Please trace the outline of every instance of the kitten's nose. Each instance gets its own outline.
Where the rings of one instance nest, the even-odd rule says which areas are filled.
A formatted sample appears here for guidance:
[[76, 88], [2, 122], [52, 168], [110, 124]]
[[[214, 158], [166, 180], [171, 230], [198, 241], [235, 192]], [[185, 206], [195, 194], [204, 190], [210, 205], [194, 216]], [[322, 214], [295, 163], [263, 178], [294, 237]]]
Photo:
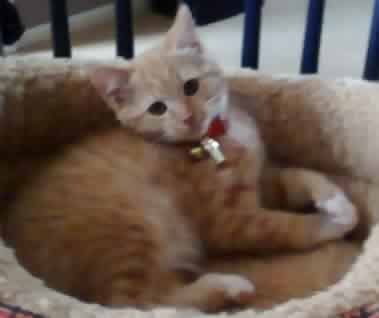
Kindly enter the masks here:
[[193, 127], [195, 124], [195, 117], [191, 114], [187, 116], [183, 121], [187, 126]]

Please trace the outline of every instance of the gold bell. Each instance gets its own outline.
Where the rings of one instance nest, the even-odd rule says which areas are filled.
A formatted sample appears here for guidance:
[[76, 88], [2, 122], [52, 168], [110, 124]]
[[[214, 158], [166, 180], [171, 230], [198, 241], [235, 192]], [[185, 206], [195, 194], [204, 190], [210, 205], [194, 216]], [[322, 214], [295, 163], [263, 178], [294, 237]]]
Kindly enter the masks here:
[[207, 137], [202, 140], [200, 145], [191, 149], [190, 152], [191, 157], [192, 157], [197, 160], [200, 160], [210, 156], [216, 163], [217, 165], [222, 164], [225, 160], [224, 154], [222, 152], [219, 142], [211, 138]]
[[204, 158], [206, 154], [206, 152], [202, 146], [198, 146], [191, 149], [190, 152], [191, 157], [192, 157], [197, 160], [200, 160]]

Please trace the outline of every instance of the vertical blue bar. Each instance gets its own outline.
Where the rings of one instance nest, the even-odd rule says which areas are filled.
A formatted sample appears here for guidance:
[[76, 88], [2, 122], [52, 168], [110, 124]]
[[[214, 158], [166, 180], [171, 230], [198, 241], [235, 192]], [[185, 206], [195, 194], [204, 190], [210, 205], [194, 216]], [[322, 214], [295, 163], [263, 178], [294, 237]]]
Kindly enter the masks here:
[[379, 0], [376, 0], [375, 3], [373, 17], [370, 34], [369, 38], [369, 42], [364, 73], [364, 78], [368, 80], [379, 80]]
[[310, 0], [309, 4], [308, 11], [305, 34], [304, 41], [304, 45], [301, 66], [301, 73], [305, 74], [308, 73], [316, 73], [318, 70], [318, 64], [320, 48], [320, 43], [322, 31], [323, 20], [325, 5], [325, 0]]
[[134, 56], [134, 50], [133, 27], [133, 21], [131, 0], [116, 0], [115, 6], [116, 26], [116, 55], [129, 59]]
[[71, 47], [69, 29], [68, 23], [67, 4], [66, 0], [50, 0], [50, 12], [51, 20], [52, 38], [54, 54], [55, 57], [71, 57]]
[[3, 56], [4, 55], [3, 48], [3, 31], [2, 26], [3, 16], [3, 12], [4, 12], [2, 8], [3, 5], [1, 0], [0, 2], [0, 56]]
[[4, 55], [3, 48], [3, 43], [2, 36], [3, 38], [1, 26], [0, 27], [0, 56], [3, 56]]
[[265, 0], [245, 0], [244, 3], [245, 8], [245, 12], [244, 29], [242, 51], [242, 67], [250, 67], [256, 69], [258, 68], [259, 60], [260, 33], [261, 25], [261, 18], [263, 2]]

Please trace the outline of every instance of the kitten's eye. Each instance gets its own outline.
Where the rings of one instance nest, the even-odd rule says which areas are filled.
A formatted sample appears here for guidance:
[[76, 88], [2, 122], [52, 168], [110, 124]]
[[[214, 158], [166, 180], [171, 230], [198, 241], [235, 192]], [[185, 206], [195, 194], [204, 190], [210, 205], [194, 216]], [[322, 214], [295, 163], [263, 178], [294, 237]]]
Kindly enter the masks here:
[[199, 89], [199, 80], [197, 79], [191, 79], [186, 82], [185, 82], [183, 87], [184, 91], [184, 94], [187, 96], [192, 96], [196, 94]]
[[148, 109], [149, 112], [154, 115], [158, 116], [163, 115], [167, 110], [167, 105], [162, 102], [157, 102], [153, 103]]

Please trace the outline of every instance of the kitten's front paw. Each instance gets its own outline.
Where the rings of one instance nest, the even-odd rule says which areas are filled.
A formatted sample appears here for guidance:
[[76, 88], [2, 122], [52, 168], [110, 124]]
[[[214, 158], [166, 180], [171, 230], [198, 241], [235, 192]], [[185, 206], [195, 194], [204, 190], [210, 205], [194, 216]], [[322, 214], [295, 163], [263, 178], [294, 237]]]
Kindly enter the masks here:
[[321, 224], [319, 235], [321, 240], [328, 240], [341, 238], [355, 228], [358, 222], [358, 216], [356, 208], [345, 195], [344, 193], [338, 192], [337, 194], [327, 200], [316, 202], [316, 208], [320, 211], [322, 219]]

